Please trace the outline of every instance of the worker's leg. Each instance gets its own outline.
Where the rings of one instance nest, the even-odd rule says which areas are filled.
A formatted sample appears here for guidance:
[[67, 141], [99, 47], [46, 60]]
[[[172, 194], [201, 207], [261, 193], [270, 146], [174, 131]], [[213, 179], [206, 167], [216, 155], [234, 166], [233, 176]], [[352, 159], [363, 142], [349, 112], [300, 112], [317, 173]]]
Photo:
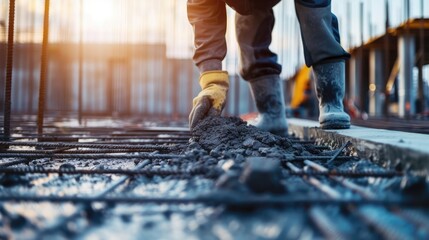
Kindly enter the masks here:
[[271, 42], [271, 34], [274, 24], [274, 15], [272, 9], [255, 11], [252, 15], [244, 15], [236, 14], [236, 30], [237, 38], [241, 52], [240, 58], [241, 74], [244, 79], [249, 82], [250, 86], [259, 114], [258, 121], [254, 124], [258, 127], [276, 134], [283, 135], [287, 135], [287, 127], [285, 115], [285, 108], [282, 84], [279, 75], [281, 72], [281, 66], [277, 62], [277, 55], [269, 50]]
[[350, 124], [350, 117], [344, 112], [343, 101], [345, 90], [345, 60], [350, 56], [341, 46], [337, 18], [331, 13], [331, 0], [295, 0], [295, 5], [296, 11], [300, 25], [306, 64], [313, 67], [313, 72], [316, 82], [316, 90], [319, 101], [319, 108], [320, 112], [319, 119], [322, 128], [349, 128]]
[[240, 73], [245, 80], [248, 80], [262, 76], [274, 74], [279, 75], [281, 71], [281, 65], [277, 63], [277, 55], [270, 51], [269, 47], [271, 43], [271, 33], [274, 26], [274, 14], [271, 8], [266, 10], [257, 11], [251, 15], [244, 15], [236, 14], [236, 28], [237, 40], [241, 51], [240, 60]]

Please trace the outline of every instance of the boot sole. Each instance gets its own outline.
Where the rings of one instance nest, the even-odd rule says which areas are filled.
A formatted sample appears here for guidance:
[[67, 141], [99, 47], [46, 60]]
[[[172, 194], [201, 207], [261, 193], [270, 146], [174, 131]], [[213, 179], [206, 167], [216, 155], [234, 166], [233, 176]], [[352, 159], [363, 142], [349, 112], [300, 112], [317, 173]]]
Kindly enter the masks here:
[[350, 127], [350, 122], [348, 121], [327, 121], [319, 124], [322, 129], [349, 129]]
[[269, 132], [275, 135], [277, 135], [283, 137], [288, 137], [288, 129], [283, 129], [279, 130], [269, 130]]

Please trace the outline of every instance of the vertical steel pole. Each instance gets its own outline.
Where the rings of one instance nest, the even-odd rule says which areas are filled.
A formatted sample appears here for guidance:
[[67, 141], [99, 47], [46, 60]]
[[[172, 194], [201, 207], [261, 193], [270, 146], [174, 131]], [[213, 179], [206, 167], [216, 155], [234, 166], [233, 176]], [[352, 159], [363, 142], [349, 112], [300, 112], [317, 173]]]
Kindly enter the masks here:
[[383, 87], [384, 97], [385, 101], [383, 107], [383, 114], [385, 117], [389, 117], [389, 111], [390, 101], [389, 97], [390, 95], [390, 91], [387, 87], [388, 81], [389, 81], [390, 69], [391, 64], [390, 63], [390, 41], [389, 30], [390, 24], [389, 5], [388, 0], [385, 0], [385, 27], [384, 48], [384, 80]]
[[78, 90], [78, 120], [80, 126], [82, 123], [82, 94], [83, 74], [83, 0], [80, 0], [80, 10], [79, 35], [79, 69]]
[[426, 106], [425, 101], [424, 87], [423, 72], [423, 67], [425, 59], [425, 53], [424, 55], [425, 50], [424, 33], [424, 1], [422, 0], [420, 1], [421, 11], [421, 20], [419, 32], [419, 38], [420, 36], [419, 44], [420, 42], [419, 51], [418, 72], [418, 92], [419, 108], [419, 112], [423, 114], [424, 114]]
[[364, 35], [363, 30], [364, 32], [363, 23], [364, 20], [363, 19], [364, 4], [361, 0], [360, 5], [359, 12], [360, 18], [359, 16], [360, 26], [360, 36], [361, 46], [363, 46], [364, 40], [363, 33]]
[[[178, 103], [180, 102], [178, 91], [179, 84], [178, 83], [179, 79], [177, 62], [175, 56], [176, 52], [176, 48], [174, 46], [173, 55], [170, 61], [173, 63], [173, 73], [172, 71], [173, 77], [172, 76], [173, 84], [172, 94], [173, 112], [173, 120], [177, 120], [179, 113]], [[176, 12], [177, 8], [176, 1], [174, 1], [173, 4], [173, 12], [172, 16], [173, 20], [173, 30], [172, 28], [173, 34], [173, 40], [172, 42], [176, 43]]]
[[364, 89], [364, 84], [362, 80], [366, 78], [363, 77], [363, 68], [364, 60], [363, 62], [364, 52], [364, 48], [363, 50], [364, 42], [364, 25], [363, 27], [364, 21], [363, 17], [364, 13], [364, 5], [363, 1], [361, 1], [359, 7], [360, 37], [360, 46], [358, 50], [357, 66], [356, 70], [358, 75], [357, 76], [355, 80], [356, 95], [354, 95], [358, 97], [358, 105], [361, 109], [365, 111], [366, 107], [364, 96], [363, 92], [367, 91], [367, 89]]
[[194, 77], [193, 71], [193, 67], [192, 62], [187, 62], [184, 64], [189, 63], [187, 64], [188, 72], [188, 77], [187, 81], [188, 87], [188, 98], [186, 99], [187, 103], [185, 104], [189, 107], [186, 108], [187, 112], [186, 112], [187, 114], [190, 113], [191, 109], [190, 109], [193, 97], [193, 86], [194, 80], [193, 75]]
[[[131, 112], [132, 94], [132, 76], [133, 78], [132, 70], [133, 56], [134, 58], [133, 51], [132, 39], [130, 36], [130, 31], [126, 30], [126, 51], [127, 53], [125, 61], [126, 66], [125, 67], [126, 73], [125, 71], [126, 83], [125, 99], [126, 109], [125, 115], [130, 116]], [[128, 29], [134, 29], [132, 14], [129, 9], [133, 9], [135, 8], [130, 8], [130, 2], [126, 0], [125, 5], [124, 13], [126, 14], [127, 18], [127, 25]], [[131, 4], [134, 5], [132, 2]], [[161, 102], [160, 100], [159, 103]]]
[[399, 49], [398, 56], [400, 60], [400, 70], [398, 82], [399, 112], [399, 117], [404, 118], [409, 118], [415, 114], [415, 99], [416, 95], [414, 91], [413, 75], [413, 71], [415, 56], [415, 37], [407, 32], [399, 37], [398, 46]]
[[381, 49], [376, 48], [370, 50], [369, 59], [369, 72], [370, 70], [369, 79], [370, 83], [369, 92], [369, 112], [370, 116], [374, 116], [379, 117], [382, 115], [382, 108], [384, 104], [384, 100], [382, 96], [384, 92], [383, 87], [386, 84], [383, 84], [384, 74], [382, 66], [386, 64], [383, 61], [383, 53]]
[[[234, 116], [239, 116], [240, 112], [240, 102], [241, 104], [240, 97], [240, 81], [239, 76], [236, 72], [234, 75], [235, 87], [235, 93], [234, 100], [235, 104], [234, 111]], [[282, 90], [284, 90], [283, 88]]]
[[404, 0], [405, 2], [404, 1], [405, 7], [404, 5], [405, 17], [405, 21], [407, 21], [408, 23], [410, 16], [410, 4], [409, 0]]
[[40, 82], [39, 91], [38, 114], [37, 122], [38, 132], [39, 135], [43, 134], [43, 130], [44, 114], [45, 106], [46, 84], [47, 67], [48, 63], [47, 52], [49, 32], [49, 14], [50, 0], [45, 0], [44, 18], [43, 33], [43, 38], [41, 58]]
[[14, 33], [15, 11], [15, 0], [9, 0], [9, 17], [8, 34], [7, 57], [5, 89], [5, 95], [4, 93], [5, 98], [4, 115], [4, 134], [3, 138], [5, 142], [10, 140], [10, 126], [11, 104], [12, 78], [13, 68], [13, 59], [14, 37]]
[[347, 29], [347, 40], [348, 48], [350, 49], [352, 46], [351, 41], [352, 43], [352, 38], [351, 17], [351, 5], [349, 1], [347, 1], [347, 24], [349, 27]]
[[[33, 110], [34, 82], [35, 81], [34, 74], [34, 69], [35, 61], [34, 56], [35, 42], [34, 35], [36, 28], [35, 24], [36, 20], [36, 13], [33, 12], [32, 15], [31, 22], [30, 26], [32, 34], [30, 36], [30, 51], [29, 49], [30, 54], [28, 54], [29, 66], [29, 72], [30, 70], [29, 79], [29, 95], [27, 105], [28, 103], [27, 110], [28, 114], [33, 114]], [[32, 7], [34, 10], [36, 4], [34, 1], [31, 1]]]

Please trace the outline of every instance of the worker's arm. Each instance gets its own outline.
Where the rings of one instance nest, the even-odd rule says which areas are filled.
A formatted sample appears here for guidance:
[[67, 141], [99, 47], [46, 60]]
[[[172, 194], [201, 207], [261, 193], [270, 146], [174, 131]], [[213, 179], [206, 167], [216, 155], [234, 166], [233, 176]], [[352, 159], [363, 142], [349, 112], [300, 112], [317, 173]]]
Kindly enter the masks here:
[[195, 51], [193, 59], [195, 63], [199, 68], [201, 72], [216, 70], [221, 70], [222, 66], [222, 62], [227, 52], [225, 36], [226, 30], [226, 8], [225, 3], [221, 0], [188, 0], [187, 8], [189, 21], [193, 27], [194, 31], [194, 37]]
[[195, 51], [193, 59], [199, 69], [201, 74], [199, 82], [202, 90], [193, 101], [193, 108], [189, 117], [189, 121], [191, 129], [195, 127], [197, 123], [208, 116], [216, 116], [220, 115], [225, 104], [226, 96], [229, 86], [228, 76], [227, 72], [222, 71], [222, 61], [226, 54], [226, 42], [225, 38], [226, 28], [226, 7], [224, 2], [220, 0], [188, 0], [188, 18], [194, 29], [194, 35]]

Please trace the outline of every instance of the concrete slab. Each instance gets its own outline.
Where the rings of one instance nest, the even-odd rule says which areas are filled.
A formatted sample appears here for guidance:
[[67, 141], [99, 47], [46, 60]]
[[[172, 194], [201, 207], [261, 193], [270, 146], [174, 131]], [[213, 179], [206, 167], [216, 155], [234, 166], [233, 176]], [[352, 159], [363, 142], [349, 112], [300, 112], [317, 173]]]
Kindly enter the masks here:
[[319, 128], [319, 122], [300, 119], [288, 119], [289, 128], [289, 132], [299, 137], [306, 139], [314, 139], [319, 143], [326, 144], [336, 148], [350, 140], [356, 153], [359, 157], [367, 158], [376, 162], [385, 167], [398, 168], [423, 171], [425, 173], [429, 173], [429, 135], [386, 130], [382, 129], [377, 129], [353, 126], [349, 129], [343, 130], [324, 130]]

